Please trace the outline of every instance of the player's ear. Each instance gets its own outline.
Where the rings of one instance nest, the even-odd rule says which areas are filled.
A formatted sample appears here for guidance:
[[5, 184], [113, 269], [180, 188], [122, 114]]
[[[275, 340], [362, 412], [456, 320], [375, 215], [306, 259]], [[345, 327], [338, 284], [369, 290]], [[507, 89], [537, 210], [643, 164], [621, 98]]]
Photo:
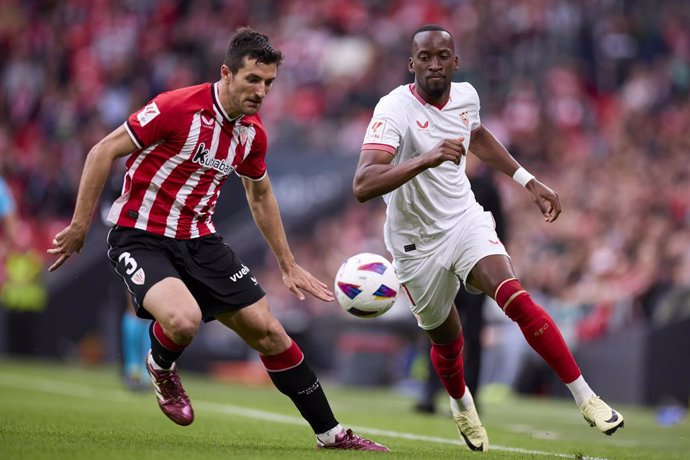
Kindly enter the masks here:
[[454, 70], [458, 70], [460, 67], [459, 57], [456, 55], [455, 54], [454, 61], [455, 61]]
[[232, 72], [229, 67], [225, 64], [223, 64], [220, 70], [221, 78], [225, 80], [226, 81], [230, 81], [232, 77]]
[[413, 62], [413, 58], [411, 56], [408, 61], [408, 71], [413, 74], [414, 72]]

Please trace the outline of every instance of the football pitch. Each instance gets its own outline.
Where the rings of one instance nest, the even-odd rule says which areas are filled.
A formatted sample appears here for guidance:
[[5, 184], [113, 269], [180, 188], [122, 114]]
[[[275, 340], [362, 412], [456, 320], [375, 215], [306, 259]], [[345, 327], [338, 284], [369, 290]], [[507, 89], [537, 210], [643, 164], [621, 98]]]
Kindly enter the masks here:
[[26, 459], [166, 459], [292, 459], [374, 457], [435, 460], [465, 458], [508, 459], [586, 458], [595, 459], [690, 459], [690, 424], [688, 420], [669, 428], [657, 425], [652, 409], [615, 405], [626, 416], [626, 427], [609, 438], [588, 427], [571, 401], [521, 398], [483, 406], [482, 419], [489, 433], [492, 451], [485, 453], [469, 452], [459, 440], [448, 414], [428, 416], [412, 412], [413, 399], [390, 390], [341, 387], [328, 382], [323, 382], [337, 418], [344, 425], [391, 448], [391, 454], [316, 450], [313, 434], [289, 400], [271, 386], [252, 387], [213, 382], [208, 377], [182, 372], [182, 377], [195, 409], [196, 419], [190, 427], [179, 427], [168, 420], [157, 407], [153, 392], [131, 393], [124, 390], [115, 367], [85, 368], [47, 362], [0, 360], [0, 456], [3, 460]]

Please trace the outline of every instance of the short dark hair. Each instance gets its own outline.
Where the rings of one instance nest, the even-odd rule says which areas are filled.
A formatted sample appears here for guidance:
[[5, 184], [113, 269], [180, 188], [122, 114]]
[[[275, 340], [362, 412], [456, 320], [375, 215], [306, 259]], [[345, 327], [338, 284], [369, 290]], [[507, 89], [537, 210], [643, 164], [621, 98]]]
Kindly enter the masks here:
[[445, 28], [437, 24], [426, 24], [421, 26], [416, 30], [415, 30], [411, 37], [411, 42], [413, 42], [416, 35], [422, 32], [433, 31], [440, 31], [448, 33], [452, 38], [452, 34]]
[[230, 41], [223, 64], [227, 66], [234, 75], [243, 64], [243, 58], [256, 59], [258, 63], [281, 65], [283, 58], [282, 52], [275, 48], [267, 36], [257, 32], [249, 27], [241, 27], [236, 30], [236, 34]]

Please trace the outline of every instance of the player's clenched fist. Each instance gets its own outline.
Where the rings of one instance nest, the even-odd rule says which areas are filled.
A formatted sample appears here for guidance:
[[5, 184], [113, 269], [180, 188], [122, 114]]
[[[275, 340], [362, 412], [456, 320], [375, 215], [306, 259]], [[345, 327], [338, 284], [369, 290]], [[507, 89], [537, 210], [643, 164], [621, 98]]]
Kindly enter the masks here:
[[451, 161], [457, 164], [459, 164], [461, 157], [466, 154], [465, 148], [463, 142], [465, 137], [461, 137], [454, 139], [446, 139], [440, 142], [426, 154], [429, 161], [429, 167], [435, 167], [446, 161]]

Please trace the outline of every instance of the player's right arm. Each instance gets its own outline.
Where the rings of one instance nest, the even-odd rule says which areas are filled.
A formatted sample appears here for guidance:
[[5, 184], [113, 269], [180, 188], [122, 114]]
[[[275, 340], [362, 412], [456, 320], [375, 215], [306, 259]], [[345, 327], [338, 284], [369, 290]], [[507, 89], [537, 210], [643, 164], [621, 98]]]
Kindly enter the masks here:
[[74, 252], [78, 252], [83, 247], [84, 241], [91, 223], [93, 213], [114, 161], [135, 151], [137, 148], [123, 124], [96, 144], [87, 155], [80, 182], [74, 213], [70, 224], [56, 235], [52, 242], [53, 247], [47, 250], [48, 254], [59, 255], [58, 259], [50, 266], [49, 271], [53, 271], [60, 267]]
[[427, 152], [421, 152], [413, 157], [392, 164], [397, 151], [405, 135], [410, 130], [406, 98], [400, 96], [400, 92], [396, 90], [380, 100], [375, 109], [365, 135], [358, 164], [353, 181], [353, 192], [358, 201], [363, 202], [388, 193], [396, 189], [429, 168], [433, 168], [446, 161], [452, 161], [458, 164], [465, 151], [462, 143], [463, 139], [447, 139], [440, 142]]
[[447, 139], [440, 142], [430, 151], [395, 165], [391, 164], [394, 155], [386, 151], [366, 148], [361, 151], [353, 182], [353, 192], [358, 201], [364, 202], [372, 198], [386, 194], [394, 190], [427, 169], [435, 167], [446, 161], [451, 161], [458, 164], [461, 157], [465, 152], [462, 142], [463, 138]]

